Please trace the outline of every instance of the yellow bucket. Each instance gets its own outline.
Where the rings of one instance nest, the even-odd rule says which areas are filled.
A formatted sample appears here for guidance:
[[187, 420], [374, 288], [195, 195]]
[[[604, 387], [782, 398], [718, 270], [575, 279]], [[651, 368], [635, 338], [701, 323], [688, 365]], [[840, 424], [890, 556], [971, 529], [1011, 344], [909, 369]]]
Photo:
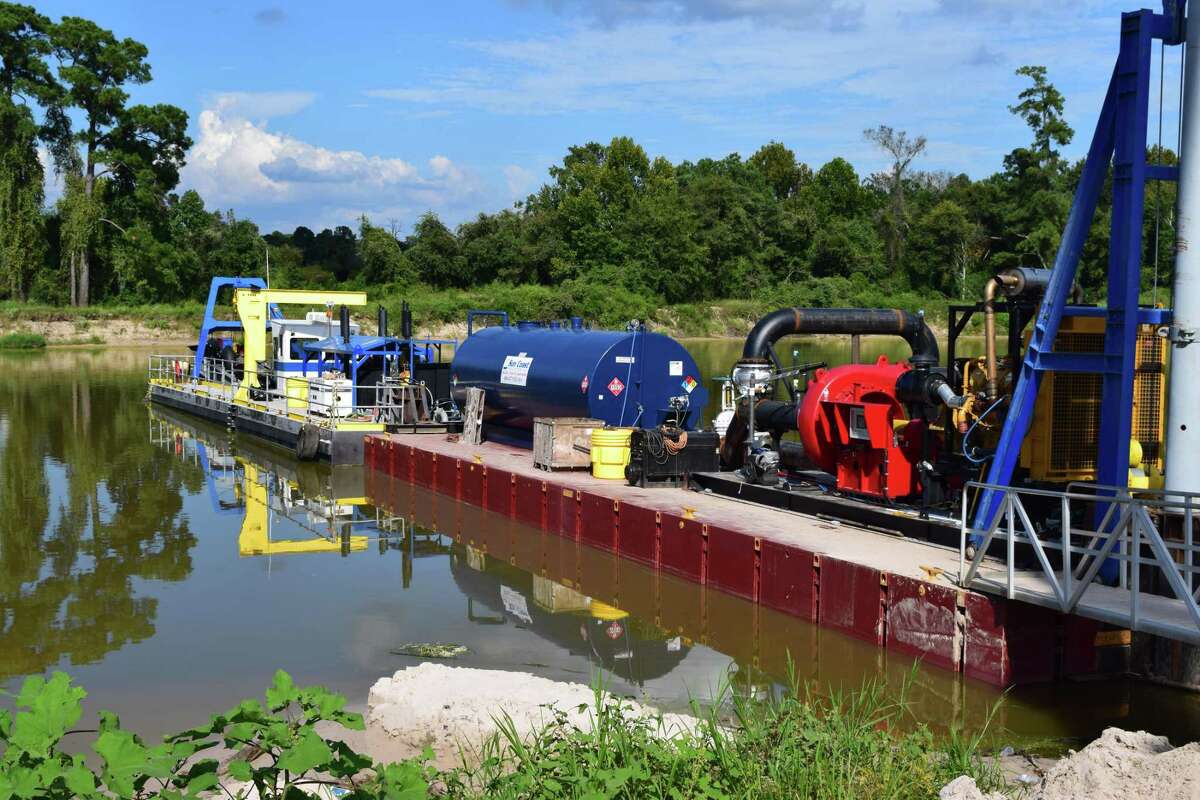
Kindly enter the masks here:
[[625, 480], [625, 466], [629, 463], [631, 428], [596, 428], [591, 433], [591, 455], [592, 473], [596, 478], [619, 480]]

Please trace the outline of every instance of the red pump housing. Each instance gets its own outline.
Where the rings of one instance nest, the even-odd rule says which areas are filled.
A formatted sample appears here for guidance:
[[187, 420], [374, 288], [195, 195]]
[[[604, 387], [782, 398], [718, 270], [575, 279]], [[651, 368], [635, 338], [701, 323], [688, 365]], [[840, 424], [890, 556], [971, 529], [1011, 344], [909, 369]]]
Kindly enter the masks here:
[[797, 412], [796, 426], [808, 458], [821, 469], [835, 475], [837, 488], [842, 491], [888, 500], [899, 500], [920, 492], [920, 482], [916, 467], [921, 457], [922, 440], [926, 423], [923, 419], [910, 419], [906, 406], [897, 398], [896, 387], [899, 377], [912, 368], [907, 362], [892, 363], [882, 355], [874, 364], [852, 364], [816, 371]]

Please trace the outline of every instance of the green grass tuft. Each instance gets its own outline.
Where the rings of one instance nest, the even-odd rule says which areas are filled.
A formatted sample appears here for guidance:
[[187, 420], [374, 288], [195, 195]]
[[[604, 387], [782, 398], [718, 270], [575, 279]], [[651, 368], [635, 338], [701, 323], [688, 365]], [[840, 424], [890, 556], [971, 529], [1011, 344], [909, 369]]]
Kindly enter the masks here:
[[797, 685], [781, 699], [760, 702], [733, 695], [727, 686], [707, 711], [693, 704], [700, 724], [688, 732], [668, 731], [659, 717], [637, 716], [627, 703], [597, 692], [590, 731], [580, 730], [560, 711], [547, 726], [522, 738], [510, 718], [499, 718], [499, 732], [483, 744], [474, 761], [444, 775], [449, 797], [460, 798], [690, 798], [856, 798], [860, 800], [927, 800], [958, 775], [971, 774], [985, 791], [1005, 789], [1000, 769], [983, 759], [981, 747], [987, 730], [968, 736], [956, 733], [940, 738], [912, 718], [905, 699], [912, 677], [893, 700], [881, 681], [868, 681], [855, 691], [821, 692]]
[[29, 350], [46, 348], [47, 343], [45, 337], [37, 334], [22, 332], [15, 332], [0, 336], [0, 350]]

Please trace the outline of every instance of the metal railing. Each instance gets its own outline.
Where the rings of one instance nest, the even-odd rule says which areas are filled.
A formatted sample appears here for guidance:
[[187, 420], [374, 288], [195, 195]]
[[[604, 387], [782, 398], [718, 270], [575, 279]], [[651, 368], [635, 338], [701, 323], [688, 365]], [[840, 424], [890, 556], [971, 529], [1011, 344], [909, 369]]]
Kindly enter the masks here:
[[[1013, 487], [970, 481], [964, 488], [961, 503], [959, 585], [965, 588], [993, 588], [997, 583], [1009, 599], [1040, 594], [1037, 585], [1020, 579], [1032, 573], [1044, 580], [1049, 592], [1042, 599], [1065, 613], [1077, 612], [1092, 617], [1115, 617], [1132, 629], [1153, 629], [1194, 640], [1200, 637], [1200, 576], [1194, 540], [1194, 516], [1200, 509], [1200, 492], [1142, 490], [1075, 482], [1064, 491]], [[1079, 606], [1106, 562], [1116, 564], [1116, 586], [1108, 587], [1103, 612]], [[994, 491], [1003, 498], [988, 528], [973, 528], [970, 495]], [[997, 538], [1004, 543], [1004, 580], [981, 576], [981, 571], [995, 575], [984, 564], [990, 546]], [[1144, 591], [1144, 582], [1151, 582], [1159, 574], [1176, 603], [1167, 596]], [[1181, 534], [1178, 540], [1163, 535], [1162, 527], [1169, 525]], [[1031, 570], [1018, 566], [1018, 544], [1023, 558], [1032, 563]], [[976, 548], [968, 560], [968, 544]]]
[[[367, 421], [399, 426], [431, 421], [441, 408], [446, 421], [454, 417], [454, 409], [441, 407], [429, 387], [424, 382], [413, 382], [386, 375], [378, 384], [353, 384], [339, 373], [325, 377], [319, 376], [303, 377], [273, 370], [268, 364], [259, 364], [257, 386], [249, 385], [247, 393], [249, 403], [323, 427], [334, 428], [339, 421]], [[153, 354], [148, 357], [148, 381], [197, 393], [234, 403], [243, 384], [243, 375], [238, 365], [226, 359], [206, 358], [202, 360], [199, 379], [192, 377], [194, 356]], [[360, 398], [368, 398], [373, 402], [360, 402]]]

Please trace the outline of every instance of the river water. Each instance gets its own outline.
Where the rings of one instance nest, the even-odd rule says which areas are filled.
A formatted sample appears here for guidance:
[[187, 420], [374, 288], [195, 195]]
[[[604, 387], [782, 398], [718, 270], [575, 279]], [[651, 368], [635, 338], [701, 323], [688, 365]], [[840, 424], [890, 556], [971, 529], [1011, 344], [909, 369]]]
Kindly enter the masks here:
[[[371, 682], [418, 660], [395, 652], [409, 642], [452, 642], [470, 649], [455, 664], [533, 672], [553, 679], [588, 682], [602, 675], [613, 690], [673, 709], [709, 699], [720, 684], [758, 695], [779, 691], [789, 670], [822, 686], [854, 687], [869, 678], [885, 678], [896, 688], [910, 675], [913, 717], [935, 725], [978, 726], [997, 701], [996, 732], [1005, 741], [1051, 749], [1093, 736], [1110, 724], [1165, 733], [1176, 743], [1200, 739], [1200, 696], [1128, 678], [1020, 688], [1006, 694], [935, 668], [925, 669], [838, 634], [666, 577], [550, 537], [522, 538], [518, 529], [509, 541], [552, 550], [501, 562], [388, 509], [380, 476], [293, 461], [288, 453], [189, 417], [149, 408], [144, 401], [146, 350], [98, 349], [0, 355], [0, 688], [14, 689], [23, 675], [66, 669], [89, 691], [88, 709], [115, 709], [128, 726], [151, 735], [187, 727], [265, 688], [276, 668], [288, 669], [299, 682], [320, 682], [363, 704]], [[571, 562], [575, 577], [619, 569], [624, 597], [656, 587], [664, 605], [657, 618], [636, 615], [579, 592], [582, 587], [551, 568], [532, 575], [518, 565]], [[707, 379], [726, 372], [741, 347], [737, 341], [688, 342]], [[505, 522], [470, 506], [454, 510], [460, 529], [486, 536]], [[845, 362], [849, 349], [805, 342], [795, 348], [798, 361]], [[868, 341], [862, 356], [903, 356], [903, 344]], [[444, 506], [447, 501], [408, 487], [410, 503]]]

